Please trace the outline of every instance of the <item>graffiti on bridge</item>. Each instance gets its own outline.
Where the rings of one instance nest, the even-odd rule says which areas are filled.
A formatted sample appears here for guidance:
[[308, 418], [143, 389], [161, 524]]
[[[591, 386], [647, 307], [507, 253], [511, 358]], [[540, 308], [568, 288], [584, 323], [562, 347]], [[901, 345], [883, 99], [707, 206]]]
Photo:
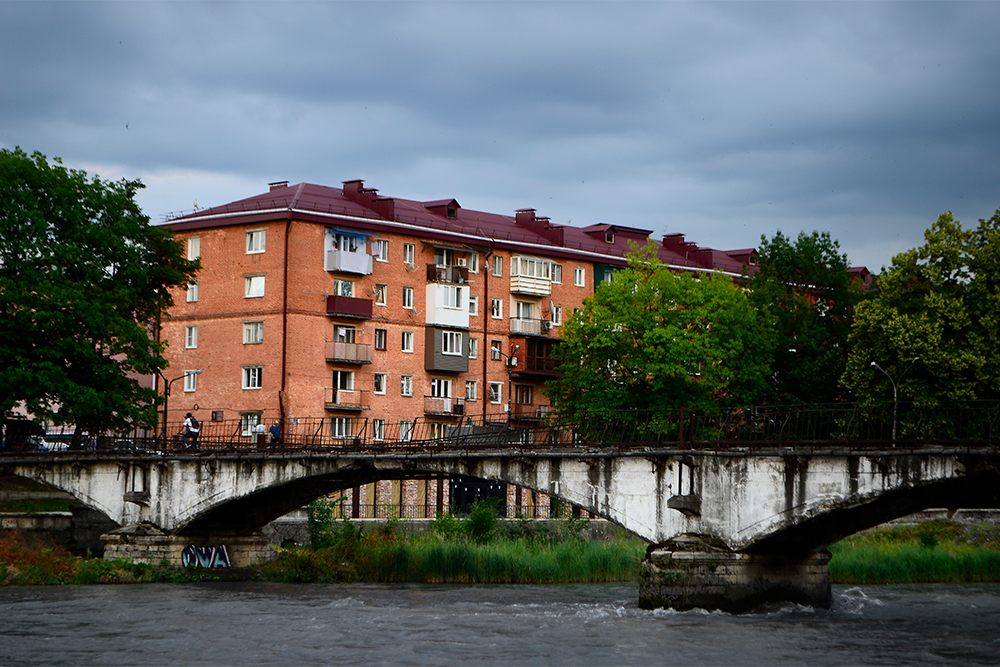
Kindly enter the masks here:
[[187, 545], [182, 552], [182, 564], [186, 567], [221, 568], [229, 568], [231, 565], [225, 545], [202, 547], [194, 545]]

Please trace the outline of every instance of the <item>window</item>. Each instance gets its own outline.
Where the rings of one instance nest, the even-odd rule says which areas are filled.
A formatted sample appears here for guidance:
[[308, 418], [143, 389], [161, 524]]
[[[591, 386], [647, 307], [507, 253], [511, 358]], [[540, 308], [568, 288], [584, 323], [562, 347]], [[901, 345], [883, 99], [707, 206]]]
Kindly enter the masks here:
[[403, 287], [403, 307], [407, 309], [414, 309], [414, 289], [411, 287]]
[[386, 373], [374, 373], [373, 380], [373, 393], [384, 395], [386, 392]]
[[478, 315], [479, 309], [479, 295], [470, 295], [469, 300], [469, 305], [468, 309], [470, 316], [474, 316]]
[[361, 246], [363, 242], [363, 237], [345, 234], [339, 232], [334, 234], [333, 239], [333, 243], [334, 249], [339, 251], [356, 253], [361, 251]]
[[387, 350], [387, 329], [375, 329], [374, 338], [374, 346], [376, 350]]
[[197, 385], [197, 380], [198, 374], [202, 371], [198, 370], [184, 370], [184, 392], [192, 392], [196, 391]]
[[185, 326], [185, 349], [193, 349], [197, 348], [198, 340], [197, 333], [198, 335], [198, 326], [196, 325]]
[[411, 265], [415, 263], [415, 248], [414, 244], [408, 243], [403, 243], [403, 259], [404, 263]]
[[552, 282], [560, 284], [562, 283], [562, 266], [559, 264], [553, 263], [552, 268]]
[[192, 237], [187, 239], [187, 260], [194, 260], [200, 258], [200, 237]]
[[550, 310], [551, 321], [554, 326], [559, 326], [562, 322], [562, 307], [557, 305], [552, 304]]
[[414, 349], [413, 350], [414, 337], [412, 332], [408, 331], [403, 331], [401, 337], [401, 348], [402, 352], [409, 353], [413, 353]]
[[466, 388], [465, 397], [467, 401], [477, 401], [477, 391], [478, 385], [476, 380], [466, 380]]
[[259, 344], [263, 342], [263, 321], [255, 321], [251, 322], [243, 322], [243, 344]]
[[538, 279], [549, 280], [560, 284], [562, 280], [562, 266], [551, 261], [532, 257], [511, 257], [511, 275]]
[[387, 304], [387, 284], [376, 284], [375, 289], [375, 305], [386, 306]]
[[266, 230], [254, 230], [246, 232], [246, 254], [255, 254], [265, 252], [265, 244]]
[[339, 391], [345, 391], [352, 392], [354, 389], [354, 371], [347, 371], [337, 370], [333, 372], [333, 379], [334, 387]]
[[463, 353], [462, 343], [463, 335], [461, 332], [450, 332], [446, 331], [442, 333], [442, 354], [449, 355], [454, 355], [461, 356]]
[[521, 405], [532, 405], [532, 387], [529, 385], [515, 385], [515, 403]]
[[451, 379], [436, 378], [432, 378], [431, 383], [431, 396], [437, 398], [449, 398], [451, 395]]
[[412, 390], [413, 384], [411, 375], [401, 375], [401, 396], [412, 396]]
[[265, 276], [261, 275], [255, 275], [253, 276], [245, 276], [245, 298], [264, 297], [265, 280]]
[[580, 287], [585, 287], [585, 273], [584, 269], [580, 267], [576, 267], [574, 270], [574, 285]]
[[401, 420], [399, 424], [400, 430], [400, 441], [410, 441], [412, 438], [413, 422], [408, 420]]
[[336, 342], [355, 344], [356, 336], [356, 329], [352, 326], [346, 326], [336, 325], [334, 328], [334, 338]]
[[262, 376], [263, 366], [246, 366], [242, 367], [242, 389], [262, 389]]
[[446, 423], [435, 422], [430, 424], [431, 431], [430, 435], [432, 439], [439, 439], [447, 437], [450, 425]]
[[479, 254], [475, 252], [470, 252], [468, 259], [468, 267], [470, 272], [475, 273], [479, 273]]
[[501, 360], [501, 348], [502, 342], [499, 340], [491, 340], [491, 360]]
[[461, 294], [462, 288], [457, 286], [445, 285], [443, 286], [443, 300], [442, 307], [450, 309], [461, 309]]
[[492, 264], [493, 262], [492, 275], [499, 277], [503, 275], [503, 261], [502, 257], [497, 255], [493, 257]]
[[474, 359], [478, 358], [478, 339], [470, 337], [469, 342], [469, 358]]
[[613, 244], [615, 240], [614, 234], [613, 231], [608, 230], [606, 233], [605, 239], [607, 244]]
[[380, 441], [385, 439], [385, 419], [373, 419], [372, 424], [372, 434], [373, 440]]
[[348, 417], [331, 417], [331, 436], [335, 438], [344, 438], [352, 436], [352, 418]]
[[494, 319], [503, 319], [503, 304], [502, 299], [494, 298], [491, 301], [491, 317]]
[[525, 302], [515, 301], [516, 315], [517, 319], [524, 319], [528, 320], [533, 319], [533, 304], [530, 302]]
[[489, 382], [489, 401], [493, 404], [500, 404], [502, 401], [503, 383], [499, 382]]
[[435, 248], [435, 264], [438, 266], [450, 266], [455, 265], [455, 254], [453, 250], [445, 248]]
[[607, 282], [611, 282], [612, 280], [613, 275], [613, 271], [609, 269], [605, 269], [604, 274], [604, 281]]
[[255, 431], [255, 429], [261, 422], [262, 413], [258, 412], [247, 412], [240, 414], [241, 434], [243, 436], [251, 436]]
[[375, 241], [375, 250], [374, 254], [377, 261], [384, 262], [388, 262], [388, 240], [380, 240]]
[[348, 280], [338, 280], [340, 279], [334, 281], [334, 295], [345, 297], [353, 297], [353, 282]]
[[199, 297], [198, 282], [193, 282], [188, 284], [187, 289], [187, 296], [186, 300], [190, 303], [199, 301]]

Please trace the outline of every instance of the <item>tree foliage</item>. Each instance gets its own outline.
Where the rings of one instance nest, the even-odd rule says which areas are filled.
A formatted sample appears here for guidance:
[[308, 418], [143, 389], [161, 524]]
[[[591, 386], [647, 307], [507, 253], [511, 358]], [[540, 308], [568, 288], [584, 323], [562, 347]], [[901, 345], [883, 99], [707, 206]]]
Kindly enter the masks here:
[[172, 303], [168, 288], [182, 285], [192, 279], [199, 264], [185, 259], [182, 246], [167, 229], [152, 227], [133, 199], [142, 183], [128, 180], [109, 182], [62, 166], [58, 158], [51, 163], [38, 152], [30, 156], [19, 149], [0, 151], [0, 409], [8, 411], [22, 401], [31, 413], [58, 422], [78, 425], [156, 423], [154, 390], [141, 387], [135, 376], [155, 373], [165, 367], [162, 344], [150, 338], [151, 326]]
[[751, 282], [752, 301], [767, 328], [773, 332], [775, 347], [774, 363], [770, 377], [776, 400], [785, 403], [824, 403], [836, 400], [840, 393], [839, 381], [846, 364], [853, 311], [862, 293], [851, 283], [847, 255], [840, 252], [839, 245], [827, 232], [800, 233], [794, 242], [779, 231], [770, 241], [762, 236], [758, 254], [758, 269]]
[[751, 402], [766, 391], [765, 379], [770, 361], [769, 339], [760, 328], [749, 298], [728, 278], [711, 275], [696, 276], [674, 273], [658, 260], [652, 247], [647, 247], [629, 256], [629, 268], [616, 273], [611, 283], [602, 283], [592, 298], [585, 301], [583, 310], [571, 317], [562, 328], [562, 343], [556, 348], [562, 377], [547, 384], [546, 390], [561, 412], [624, 410], [662, 410], [683, 407], [704, 407]]
[[996, 333], [1000, 324], [1000, 210], [990, 220], [980, 220], [977, 229], [967, 230], [949, 213], [944, 214], [924, 233], [925, 245], [894, 256], [893, 264], [879, 279], [877, 297], [858, 306], [852, 338], [853, 349], [842, 382], [861, 400], [891, 399], [893, 391], [889, 377], [870, 366], [875, 361], [898, 385], [900, 398], [933, 403], [950, 400], [997, 399], [1000, 395], [1000, 341]]

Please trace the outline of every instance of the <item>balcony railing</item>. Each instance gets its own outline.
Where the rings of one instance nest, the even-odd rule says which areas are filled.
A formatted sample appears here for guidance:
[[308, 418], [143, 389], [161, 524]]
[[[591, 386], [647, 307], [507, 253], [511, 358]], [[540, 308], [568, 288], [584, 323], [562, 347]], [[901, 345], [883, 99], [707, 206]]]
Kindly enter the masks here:
[[510, 330], [511, 334], [542, 335], [551, 329], [551, 323], [547, 320], [543, 320], [531, 318], [526, 318], [510, 317]]
[[372, 256], [366, 253], [335, 250], [328, 250], [325, 254], [324, 269], [329, 272], [341, 272], [354, 273], [364, 275], [371, 275], [373, 272], [373, 260]]
[[353, 410], [360, 411], [369, 409], [369, 392], [364, 390], [344, 390], [333, 388], [326, 388], [324, 406], [328, 410]]
[[427, 264], [427, 281], [432, 282], [457, 283], [468, 283], [468, 268], [460, 266], [442, 266], [434, 264]]
[[327, 315], [352, 318], [357, 319], [371, 319], [373, 306], [371, 300], [367, 299], [361, 299], [336, 295], [332, 295], [327, 298]]
[[335, 341], [327, 342], [326, 349], [326, 361], [337, 363], [367, 364], [371, 364], [371, 346], [367, 344], [358, 344]]
[[510, 292], [514, 293], [525, 294], [537, 296], [547, 296], [551, 294], [551, 281], [547, 279], [516, 275], [512, 275]]
[[424, 401], [424, 413], [434, 415], [463, 415], [465, 398], [450, 398], [425, 396]]
[[519, 419], [536, 420], [543, 420], [550, 411], [550, 406], [541, 406], [513, 404], [513, 416]]

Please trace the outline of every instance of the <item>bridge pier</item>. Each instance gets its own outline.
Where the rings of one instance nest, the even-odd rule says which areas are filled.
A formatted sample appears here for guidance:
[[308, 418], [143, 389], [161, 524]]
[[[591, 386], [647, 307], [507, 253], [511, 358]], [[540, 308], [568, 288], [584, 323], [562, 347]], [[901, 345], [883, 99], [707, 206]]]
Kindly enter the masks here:
[[744, 553], [710, 549], [697, 551], [682, 543], [674, 543], [650, 551], [642, 564], [638, 605], [643, 609], [670, 608], [680, 611], [697, 608], [741, 614], [767, 602], [790, 602], [820, 608], [830, 608], [831, 590], [827, 566], [830, 557], [828, 552], [782, 556]]
[[181, 536], [169, 534], [150, 524], [139, 524], [121, 528], [101, 536], [105, 546], [104, 559], [111, 560], [119, 558], [157, 565], [164, 560], [175, 566], [194, 566], [206, 568], [247, 568], [259, 565], [273, 559], [275, 552], [271, 547], [268, 538], [261, 533], [245, 536]]

